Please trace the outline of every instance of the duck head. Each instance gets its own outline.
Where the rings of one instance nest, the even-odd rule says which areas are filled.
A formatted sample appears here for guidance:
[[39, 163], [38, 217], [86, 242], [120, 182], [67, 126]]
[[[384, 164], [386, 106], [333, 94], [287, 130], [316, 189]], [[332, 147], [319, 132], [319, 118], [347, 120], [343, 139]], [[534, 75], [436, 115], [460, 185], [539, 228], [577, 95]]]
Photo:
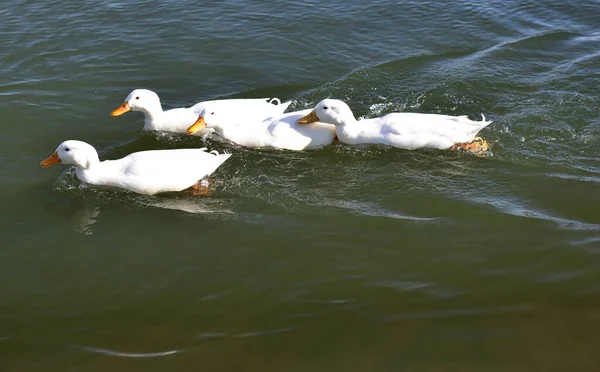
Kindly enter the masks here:
[[308, 124], [316, 122], [338, 125], [343, 125], [351, 119], [354, 119], [354, 115], [348, 105], [343, 101], [335, 99], [325, 99], [320, 101], [311, 112], [298, 120], [298, 124]]
[[242, 123], [244, 117], [238, 112], [232, 112], [221, 106], [211, 105], [205, 105], [207, 106], [196, 114], [198, 114], [198, 118], [195, 123], [190, 126], [187, 130], [187, 134], [193, 134], [205, 128], [213, 129], [217, 131], [230, 126], [234, 126]]
[[151, 112], [158, 109], [162, 110], [159, 97], [155, 92], [145, 89], [134, 89], [128, 96], [122, 105], [111, 112], [111, 116], [119, 116], [131, 110], [132, 111]]
[[214, 110], [209, 112], [205, 109], [199, 113], [198, 120], [188, 128], [186, 132], [191, 135], [205, 128], [209, 128], [213, 127], [213, 123], [211, 119], [215, 114]]
[[80, 168], [89, 168], [94, 163], [99, 162], [98, 154], [94, 147], [84, 142], [75, 140], [68, 140], [63, 142], [59, 145], [54, 153], [40, 163], [42, 168], [46, 168], [56, 164], [74, 165]]

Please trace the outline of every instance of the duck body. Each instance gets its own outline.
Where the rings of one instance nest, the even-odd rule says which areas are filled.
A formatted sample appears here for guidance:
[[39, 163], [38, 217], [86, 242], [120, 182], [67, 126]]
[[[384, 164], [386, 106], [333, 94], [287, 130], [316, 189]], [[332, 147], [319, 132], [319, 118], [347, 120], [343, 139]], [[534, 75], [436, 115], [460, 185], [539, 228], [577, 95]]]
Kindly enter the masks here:
[[[145, 89], [136, 89], [129, 94], [124, 103], [112, 112], [111, 116], [118, 116], [128, 111], [138, 111], [143, 113], [145, 118], [143, 130], [179, 133], [184, 133], [197, 119], [199, 114], [207, 105], [231, 112], [244, 112], [255, 120], [261, 120], [272, 115], [283, 113], [292, 102], [280, 103], [279, 99], [274, 98], [230, 99], [205, 101], [186, 108], [177, 108], [163, 111], [160, 99], [155, 92]], [[202, 136], [213, 131], [208, 129], [199, 132], [195, 135]]]
[[299, 125], [298, 120], [311, 111], [310, 109], [275, 115], [264, 120], [244, 123], [231, 117], [227, 117], [217, 110], [209, 106], [203, 112], [201, 116], [207, 128], [213, 129], [217, 135], [226, 140], [245, 147], [254, 148], [277, 149], [296, 150], [294, 151], [319, 149], [332, 143], [335, 137], [335, 129], [333, 125], [315, 122], [310, 125]]
[[465, 116], [456, 116], [414, 113], [391, 113], [379, 118], [356, 120], [350, 108], [341, 100], [327, 99], [318, 103], [314, 110], [307, 116], [300, 119], [301, 123], [311, 122], [311, 120], [318, 120], [329, 123], [334, 124], [339, 141], [350, 145], [386, 145], [411, 150], [421, 148], [449, 149], [456, 144], [470, 142], [479, 132], [493, 121], [486, 121], [484, 116], [482, 121], [474, 121]]
[[154, 150], [136, 152], [117, 160], [106, 160], [101, 162], [95, 149], [90, 145], [81, 141], [69, 140], [60, 144], [55, 152], [41, 163], [42, 167], [46, 167], [59, 163], [76, 166], [76, 176], [83, 182], [94, 185], [120, 188], [138, 193], [151, 195], [159, 193], [181, 191], [195, 185], [204, 178], [210, 175], [225, 161], [229, 158], [231, 154], [219, 154], [215, 151], [207, 152], [205, 148], [199, 149], [188, 149]]
[[447, 149], [458, 143], [465, 143], [473, 139], [479, 131], [489, 123], [482, 121], [472, 121], [466, 116], [455, 116], [413, 113], [391, 113], [379, 118], [365, 119], [337, 127], [336, 132], [341, 142], [354, 145], [373, 144], [391, 146], [411, 150], [421, 148]]

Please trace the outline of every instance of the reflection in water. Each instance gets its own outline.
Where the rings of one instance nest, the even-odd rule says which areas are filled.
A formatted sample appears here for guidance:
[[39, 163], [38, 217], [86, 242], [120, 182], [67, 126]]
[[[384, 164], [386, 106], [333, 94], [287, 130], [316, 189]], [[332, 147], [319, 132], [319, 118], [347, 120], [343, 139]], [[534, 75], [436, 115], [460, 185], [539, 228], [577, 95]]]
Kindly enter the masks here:
[[[201, 214], [210, 217], [221, 219], [233, 218], [235, 214], [228, 204], [222, 199], [206, 197], [182, 197], [178, 198], [166, 197], [153, 197], [137, 196], [133, 199], [138, 205], [149, 207], [180, 211], [193, 214]], [[92, 226], [97, 222], [101, 207], [101, 202], [95, 197], [90, 200], [84, 200], [80, 208], [75, 211], [72, 218], [72, 225], [75, 232], [86, 235], [92, 235]], [[114, 202], [113, 197], [105, 201], [103, 197], [102, 204]], [[129, 201], [132, 196], [128, 193], [119, 193], [125, 195]]]
[[91, 227], [97, 220], [97, 218], [100, 213], [100, 209], [99, 205], [84, 202], [83, 208], [78, 210], [74, 213], [72, 221], [73, 229], [78, 233], [87, 235], [91, 235], [92, 231]]
[[[192, 197], [176, 199], [174, 198], [167, 198], [156, 197], [152, 198], [141, 198], [136, 201], [139, 205], [171, 210], [176, 210], [188, 213], [195, 214], [209, 215], [216, 218], [223, 219], [232, 218], [235, 214], [231, 209], [227, 208], [227, 204], [223, 200], [217, 199]], [[81, 208], [77, 210], [73, 215], [72, 221], [73, 229], [78, 233], [88, 235], [92, 235], [92, 225], [97, 222], [100, 211], [100, 204], [96, 201], [92, 202], [85, 199]]]
[[218, 198], [204, 197], [163, 198], [159, 197], [154, 198], [140, 199], [138, 204], [157, 208], [182, 211], [188, 213], [195, 214], [214, 215], [215, 217], [222, 218], [233, 217], [234, 213], [228, 206], [228, 204], [223, 200]]

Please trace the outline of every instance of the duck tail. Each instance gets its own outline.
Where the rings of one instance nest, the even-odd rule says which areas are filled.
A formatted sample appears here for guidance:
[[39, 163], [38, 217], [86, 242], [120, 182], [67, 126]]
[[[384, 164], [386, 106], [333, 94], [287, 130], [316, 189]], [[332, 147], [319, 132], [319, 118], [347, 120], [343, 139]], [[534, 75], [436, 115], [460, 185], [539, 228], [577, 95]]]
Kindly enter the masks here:
[[494, 122], [491, 120], [486, 120], [485, 114], [481, 113], [482, 119], [481, 121], [473, 122], [477, 124], [476, 127], [474, 134], [476, 134], [484, 128]]
[[289, 100], [279, 105], [279, 106], [281, 113], [285, 112], [290, 105], [292, 104], [293, 100]]
[[218, 158], [222, 159], [221, 163], [228, 159], [231, 155], [231, 154], [226, 152], [220, 153], [216, 150], [211, 150], [213, 151], [208, 152]]
[[208, 153], [217, 157], [223, 157], [227, 158], [231, 156], [231, 154], [226, 152], [220, 153], [216, 150], [207, 151], [209, 150], [205, 147], [203, 147], [198, 149], [201, 151], [208, 152]]
[[484, 114], [482, 113], [481, 112], [482, 119], [482, 123], [485, 123], [485, 126], [484, 127], [494, 122], [493, 121], [493, 120], [486, 121], [486, 118]]
[[283, 103], [280, 102], [282, 101], [278, 98], [274, 97], [275, 98], [267, 99], [268, 103], [272, 104], [278, 107], [279, 112], [282, 113], [290, 106], [293, 101], [294, 100], [290, 100]]
[[482, 117], [482, 121], [471, 121], [471, 123], [476, 124], [478, 125], [472, 125], [472, 130], [469, 136], [472, 137], [476, 136], [480, 131], [489, 125], [494, 121], [490, 120], [486, 120], [485, 114], [481, 113]]

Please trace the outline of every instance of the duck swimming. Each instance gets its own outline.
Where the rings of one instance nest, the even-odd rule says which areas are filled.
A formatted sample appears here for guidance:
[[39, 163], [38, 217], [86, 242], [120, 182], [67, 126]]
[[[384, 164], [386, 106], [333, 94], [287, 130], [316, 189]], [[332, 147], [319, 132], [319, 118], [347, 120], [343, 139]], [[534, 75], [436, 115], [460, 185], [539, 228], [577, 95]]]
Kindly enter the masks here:
[[242, 146], [252, 148], [269, 148], [293, 150], [305, 150], [318, 149], [333, 143], [335, 136], [335, 126], [316, 122], [309, 125], [299, 125], [298, 120], [309, 113], [310, 109], [275, 115], [260, 121], [252, 121], [240, 120], [237, 116], [233, 116], [221, 109], [207, 105], [193, 125], [187, 130], [187, 134], [193, 134], [204, 128], [213, 129], [217, 135], [227, 140]]
[[149, 195], [160, 193], [181, 191], [190, 188], [197, 190], [207, 185], [199, 185], [200, 181], [211, 174], [232, 155], [215, 151], [207, 152], [207, 148], [195, 149], [185, 149], [151, 150], [132, 153], [120, 159], [100, 161], [97, 152], [94, 147], [85, 142], [74, 140], [68, 140], [61, 143], [53, 154], [39, 164], [44, 168], [60, 163], [75, 166], [78, 179], [85, 183], [100, 186], [109, 186]]
[[[283, 113], [292, 101], [281, 103], [278, 98], [229, 99], [205, 101], [187, 108], [177, 108], [163, 111], [159, 96], [153, 91], [146, 89], [135, 89], [128, 95], [123, 104], [111, 112], [111, 116], [119, 116], [129, 111], [138, 111], [144, 114], [145, 120], [143, 129], [151, 131], [164, 131], [184, 134], [191, 124], [195, 122], [199, 114], [207, 104], [231, 112], [244, 112], [248, 120], [262, 120], [267, 117]], [[195, 134], [201, 136], [213, 131], [208, 129]]]
[[454, 149], [458, 148], [471, 149], [468, 145], [474, 140], [479, 131], [493, 122], [486, 121], [484, 116], [482, 121], [474, 121], [465, 116], [453, 116], [433, 114], [411, 113], [391, 113], [382, 117], [357, 120], [349, 107], [345, 102], [335, 99], [324, 99], [318, 103], [312, 111], [298, 120], [300, 124], [309, 124], [317, 121], [335, 125], [337, 136], [340, 142], [353, 145], [374, 144], [384, 145], [413, 150], [419, 148]]

